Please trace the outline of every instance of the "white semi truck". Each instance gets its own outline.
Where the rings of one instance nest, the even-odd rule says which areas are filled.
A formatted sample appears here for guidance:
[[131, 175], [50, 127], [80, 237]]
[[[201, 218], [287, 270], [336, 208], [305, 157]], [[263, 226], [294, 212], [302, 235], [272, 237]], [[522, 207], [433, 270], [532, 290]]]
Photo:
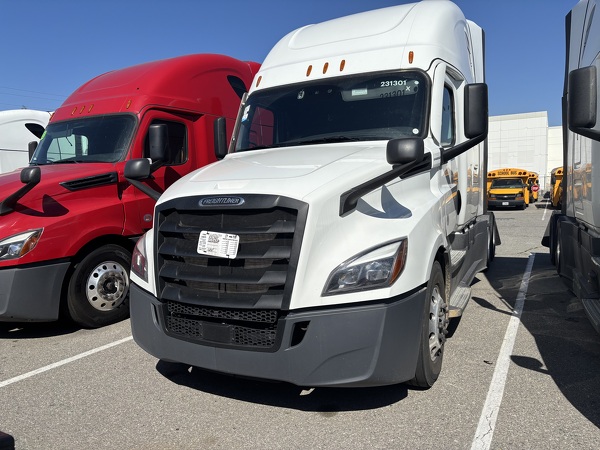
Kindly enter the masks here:
[[580, 0], [566, 17], [566, 65], [563, 98], [563, 169], [561, 209], [551, 216], [542, 244], [550, 247], [550, 257], [561, 277], [581, 301], [588, 317], [596, 330], [600, 332], [600, 181], [600, 161], [600, 112], [598, 100], [598, 88], [600, 80], [600, 17], [594, 13], [597, 4], [597, 0]]
[[[223, 140], [219, 140], [224, 159], [182, 178], [164, 193], [156, 205], [154, 227], [136, 244], [131, 273], [131, 325], [135, 341], [154, 357], [230, 374], [290, 382], [300, 386], [370, 386], [407, 382], [424, 387], [432, 386], [440, 373], [449, 318], [461, 315], [470, 297], [470, 286], [476, 274], [487, 267], [499, 242], [493, 215], [485, 207], [487, 112], [487, 88], [484, 82], [484, 35], [481, 28], [465, 18], [458, 6], [448, 0], [428, 0], [348, 16], [295, 30], [279, 41], [269, 53], [242, 104], [228, 153]], [[133, 180], [148, 176], [147, 161], [131, 161], [127, 174]]]
[[10, 110], [0, 111], [0, 173], [10, 172], [18, 168], [26, 167], [30, 161], [29, 148], [29, 142], [38, 142], [42, 135], [51, 117], [51, 113], [45, 111], [25, 109], [19, 109], [17, 110]]

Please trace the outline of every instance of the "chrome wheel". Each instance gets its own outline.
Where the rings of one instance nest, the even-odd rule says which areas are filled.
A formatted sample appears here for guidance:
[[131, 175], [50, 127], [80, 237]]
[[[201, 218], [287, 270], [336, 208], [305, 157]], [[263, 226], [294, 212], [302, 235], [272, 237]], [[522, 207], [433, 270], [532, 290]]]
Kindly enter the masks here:
[[120, 306], [127, 296], [129, 285], [129, 279], [127, 271], [121, 264], [113, 261], [106, 261], [96, 266], [90, 273], [88, 277], [86, 293], [87, 299], [91, 306], [97, 310], [102, 311], [109, 311]]
[[432, 361], [435, 361], [442, 353], [446, 337], [448, 321], [447, 316], [447, 307], [444, 298], [440, 293], [439, 286], [436, 284], [431, 293], [429, 319], [429, 354]]

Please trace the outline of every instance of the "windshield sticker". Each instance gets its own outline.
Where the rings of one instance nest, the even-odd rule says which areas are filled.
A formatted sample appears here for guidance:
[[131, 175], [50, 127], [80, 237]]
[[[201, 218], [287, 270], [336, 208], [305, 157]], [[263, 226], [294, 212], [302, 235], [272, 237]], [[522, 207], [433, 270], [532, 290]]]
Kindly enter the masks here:
[[210, 256], [233, 259], [237, 256], [240, 239], [238, 235], [215, 232], [207, 231], [203, 230], [200, 234], [197, 249], [197, 253]]
[[368, 90], [367, 88], [364, 88], [360, 89], [352, 89], [351, 95], [353, 96], [366, 95], [368, 94]]
[[241, 122], [247, 121], [248, 119], [250, 107], [250, 105], [247, 105], [244, 109], [243, 115], [241, 120], [243, 121]]

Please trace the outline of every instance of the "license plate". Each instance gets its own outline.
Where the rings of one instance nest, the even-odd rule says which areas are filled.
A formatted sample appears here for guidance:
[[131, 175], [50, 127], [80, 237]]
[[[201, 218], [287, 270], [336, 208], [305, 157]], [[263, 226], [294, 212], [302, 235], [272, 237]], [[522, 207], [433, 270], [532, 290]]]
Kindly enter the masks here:
[[502, 202], [502, 206], [508, 206], [509, 204], [509, 202]]
[[207, 231], [202, 231], [199, 237], [197, 249], [197, 253], [210, 256], [233, 259], [237, 256], [239, 244], [239, 235]]

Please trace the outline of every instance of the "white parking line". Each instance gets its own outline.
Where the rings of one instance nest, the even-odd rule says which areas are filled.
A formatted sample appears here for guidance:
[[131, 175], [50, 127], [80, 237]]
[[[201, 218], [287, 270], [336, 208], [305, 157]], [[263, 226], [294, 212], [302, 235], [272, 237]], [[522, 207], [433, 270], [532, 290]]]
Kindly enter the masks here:
[[495, 428], [496, 422], [502, 399], [508, 371], [510, 364], [510, 358], [520, 323], [520, 318], [523, 310], [524, 302], [535, 256], [532, 253], [529, 257], [515, 304], [512, 316], [509, 322], [500, 351], [486, 400], [480, 417], [478, 426], [472, 444], [471, 450], [486, 450], [490, 448]]
[[546, 203], [542, 217], [542, 219], [540, 220], [544, 221], [546, 216], [546, 214], [548, 211], [548, 204], [550, 203]]
[[99, 352], [113, 347], [129, 341], [133, 339], [131, 336], [125, 338], [88, 351], [43, 367], [4, 381], [0, 381], [0, 388], [4, 387], [22, 380], [29, 378], [33, 376], [50, 370]]

